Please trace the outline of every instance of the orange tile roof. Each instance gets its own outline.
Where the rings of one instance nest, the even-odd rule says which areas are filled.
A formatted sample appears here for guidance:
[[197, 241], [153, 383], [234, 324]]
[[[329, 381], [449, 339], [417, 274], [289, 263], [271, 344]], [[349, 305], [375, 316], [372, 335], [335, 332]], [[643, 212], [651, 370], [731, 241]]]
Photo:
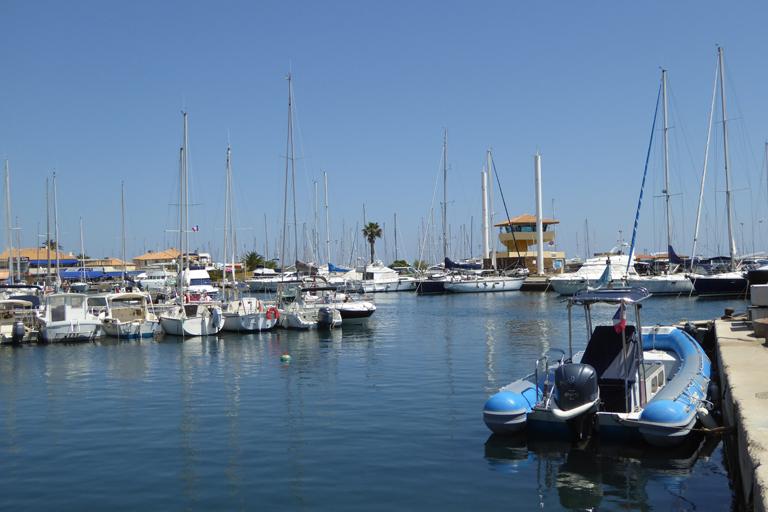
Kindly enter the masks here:
[[[504, 226], [512, 224], [514, 225], [525, 224], [536, 224], [536, 217], [532, 215], [525, 214], [518, 217], [494, 224], [494, 227]], [[558, 224], [560, 221], [542, 218], [542, 223], [548, 225], [554, 224]]]

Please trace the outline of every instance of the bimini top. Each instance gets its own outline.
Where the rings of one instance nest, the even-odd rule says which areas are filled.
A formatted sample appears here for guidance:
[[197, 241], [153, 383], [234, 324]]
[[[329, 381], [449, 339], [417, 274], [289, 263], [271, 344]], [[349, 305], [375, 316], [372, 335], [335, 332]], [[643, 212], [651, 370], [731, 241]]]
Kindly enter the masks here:
[[600, 302], [612, 304], [617, 304], [621, 302], [633, 304], [652, 296], [645, 288], [637, 287], [621, 287], [619, 288], [611, 288], [592, 290], [579, 290], [570, 299], [574, 304], [581, 305], [586, 305]]

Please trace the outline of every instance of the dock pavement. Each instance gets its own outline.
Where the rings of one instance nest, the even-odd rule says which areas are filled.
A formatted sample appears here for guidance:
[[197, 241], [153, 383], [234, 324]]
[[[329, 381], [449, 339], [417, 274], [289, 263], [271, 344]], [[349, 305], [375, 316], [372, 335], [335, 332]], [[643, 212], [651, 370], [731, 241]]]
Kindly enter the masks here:
[[731, 461], [738, 462], [741, 489], [736, 488], [752, 511], [765, 512], [768, 508], [768, 348], [765, 338], [756, 338], [752, 325], [743, 314], [732, 318], [725, 317], [715, 320], [714, 324], [721, 383], [722, 408], [725, 427], [734, 431], [736, 453], [731, 455]]

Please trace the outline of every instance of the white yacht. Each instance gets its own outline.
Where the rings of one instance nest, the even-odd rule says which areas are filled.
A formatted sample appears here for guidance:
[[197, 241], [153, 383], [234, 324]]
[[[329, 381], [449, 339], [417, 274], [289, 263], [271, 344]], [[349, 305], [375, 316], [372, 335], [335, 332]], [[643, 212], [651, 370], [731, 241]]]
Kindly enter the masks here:
[[160, 267], [158, 268], [148, 268], [144, 274], [137, 279], [137, 281], [143, 290], [152, 293], [158, 292], [169, 286], [171, 287], [175, 286], [175, 281], [176, 273], [170, 271], [164, 267]]
[[370, 265], [358, 266], [352, 271], [345, 275], [345, 279], [348, 284], [347, 289], [353, 289], [362, 291], [364, 293], [372, 293], [406, 291], [411, 291], [415, 290], [418, 282], [415, 278], [407, 276], [403, 276], [396, 271], [384, 265], [381, 261], [378, 261]]
[[101, 336], [102, 332], [101, 320], [89, 311], [87, 299], [87, 295], [75, 293], [53, 293], [45, 297], [43, 314], [38, 318], [39, 330], [39, 338], [45, 342], [61, 342], [90, 340]]
[[562, 274], [549, 278], [549, 283], [555, 291], [561, 295], [573, 295], [576, 291], [590, 287], [594, 287], [605, 271], [606, 266], [610, 266], [610, 279], [614, 286], [626, 286], [626, 280], [638, 277], [637, 273], [630, 261], [630, 256], [619, 252], [619, 248], [614, 248], [606, 255], [587, 259], [581, 267], [575, 272]]
[[163, 330], [159, 320], [155, 313], [148, 293], [127, 292], [106, 295], [106, 306], [102, 319], [102, 328], [107, 336], [122, 338], [139, 338], [152, 337], [157, 334], [162, 334]]

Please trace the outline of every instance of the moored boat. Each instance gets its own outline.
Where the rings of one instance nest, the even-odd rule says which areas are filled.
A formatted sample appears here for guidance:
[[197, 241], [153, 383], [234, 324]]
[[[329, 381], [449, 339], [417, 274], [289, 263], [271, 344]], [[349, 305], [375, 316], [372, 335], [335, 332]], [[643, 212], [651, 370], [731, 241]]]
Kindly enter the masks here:
[[[485, 423], [492, 432], [509, 434], [526, 429], [537, 431], [569, 431], [574, 441], [582, 440], [597, 432], [603, 437], [642, 437], [652, 445], [671, 446], [679, 443], [689, 434], [699, 419], [710, 427], [715, 423], [707, 411], [707, 399], [710, 376], [710, 362], [699, 344], [685, 331], [669, 326], [641, 327], [638, 303], [650, 295], [646, 290], [635, 288], [580, 291], [568, 299], [569, 317], [569, 354], [562, 353], [558, 361], [550, 364], [546, 356], [536, 362], [533, 373], [502, 388], [486, 402], [483, 412]], [[570, 308], [574, 305], [584, 306], [587, 326], [592, 326], [592, 309], [599, 304], [618, 306], [613, 325], [595, 327], [584, 351], [573, 354]], [[634, 308], [636, 325], [626, 325], [626, 307]]]

